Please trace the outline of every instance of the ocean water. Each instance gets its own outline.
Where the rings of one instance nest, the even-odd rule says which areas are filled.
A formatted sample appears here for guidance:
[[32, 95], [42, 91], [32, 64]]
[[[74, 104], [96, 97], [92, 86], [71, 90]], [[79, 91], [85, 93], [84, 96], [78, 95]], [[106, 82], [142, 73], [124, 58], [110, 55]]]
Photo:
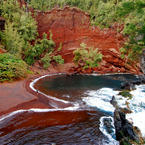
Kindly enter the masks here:
[[45, 101], [52, 99], [64, 103], [70, 103], [74, 105], [69, 107], [63, 108], [58, 108], [57, 106], [53, 109], [42, 109], [34, 108], [27, 110], [18, 110], [0, 118], [0, 144], [49, 144], [86, 145], [91, 145], [89, 144], [98, 145], [119, 145], [118, 141], [115, 140], [115, 132], [113, 116], [115, 109], [110, 102], [114, 95], [120, 107], [126, 107], [126, 100], [129, 104], [129, 106], [133, 113], [127, 115], [127, 119], [140, 129], [142, 134], [145, 135], [145, 121], [142, 116], [144, 116], [145, 110], [145, 85], [139, 85], [134, 88], [136, 89], [130, 92], [133, 96], [131, 100], [118, 95], [120, 88], [122, 82], [137, 80], [136, 76], [127, 74], [98, 76], [94, 75], [77, 75], [69, 76], [62, 74], [57, 75], [50, 76], [50, 75], [39, 78], [35, 80], [30, 85], [31, 89], [38, 92], [42, 95], [47, 98]]

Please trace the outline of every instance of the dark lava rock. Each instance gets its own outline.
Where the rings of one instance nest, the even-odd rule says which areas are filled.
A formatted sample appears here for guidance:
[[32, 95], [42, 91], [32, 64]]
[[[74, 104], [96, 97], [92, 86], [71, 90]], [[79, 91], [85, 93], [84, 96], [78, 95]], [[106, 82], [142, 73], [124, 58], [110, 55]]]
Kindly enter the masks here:
[[114, 123], [116, 135], [116, 139], [120, 142], [120, 145], [132, 145], [131, 141], [132, 142], [143, 142], [142, 140], [142, 136], [140, 130], [136, 127], [133, 126], [126, 118], [126, 113], [131, 113], [132, 111], [130, 109], [126, 108], [121, 108], [119, 107], [117, 102], [114, 96], [113, 96], [111, 101], [109, 102], [115, 107], [114, 118]]
[[129, 144], [129, 140], [138, 141], [139, 141], [139, 137], [138, 136], [135, 132], [133, 128], [133, 126], [126, 118], [126, 116], [124, 112], [122, 112], [120, 108], [118, 108], [115, 110], [114, 117], [114, 124], [116, 132], [116, 138], [119, 142], [120, 140], [120, 144], [122, 141], [122, 145], [123, 145], [124, 141]]
[[141, 75], [140, 77], [139, 75], [139, 79], [134, 81], [129, 82], [125, 82], [121, 83], [121, 89], [128, 90], [134, 90], [135, 89], [135, 85], [145, 84], [145, 76], [143, 75]]
[[113, 96], [110, 102], [116, 109], [118, 106], [117, 102], [114, 96]]
[[110, 118], [104, 118], [103, 122], [107, 132], [110, 134], [114, 133], [113, 132], [112, 119]]
[[127, 90], [131, 90], [135, 89], [134, 84], [131, 82], [125, 82], [121, 83], [121, 89]]

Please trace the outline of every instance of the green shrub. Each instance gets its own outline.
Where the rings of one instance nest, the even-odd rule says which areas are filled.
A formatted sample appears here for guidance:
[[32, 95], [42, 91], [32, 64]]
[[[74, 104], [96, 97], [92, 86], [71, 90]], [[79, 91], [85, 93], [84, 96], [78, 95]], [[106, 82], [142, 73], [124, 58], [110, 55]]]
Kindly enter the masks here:
[[37, 32], [37, 25], [35, 19], [33, 18], [32, 17], [30, 12], [26, 12], [26, 8], [24, 7], [22, 8], [21, 9], [19, 4], [18, 1], [14, 0], [5, 0], [1, 2], [1, 6], [0, 10], [2, 11], [2, 15], [6, 20], [7, 21], [12, 22], [13, 24], [13, 26], [18, 32], [25, 41], [29, 41], [34, 40], [37, 36], [38, 35]]
[[53, 53], [46, 53], [45, 55], [41, 60], [42, 63], [44, 68], [47, 69], [50, 65], [52, 61], [56, 62], [58, 64], [64, 64], [64, 60], [61, 55], [53, 55]]
[[32, 17], [30, 12], [26, 12], [26, 7], [20, 8], [18, 1], [14, 0], [3, 0], [5, 1], [1, 1], [0, 6], [1, 4], [0, 10], [2, 15], [5, 19], [6, 20], [5, 31], [1, 33], [2, 44], [4, 45], [6, 50], [10, 53], [16, 55], [20, 57], [24, 57], [24, 54], [28, 48], [30, 48], [33, 46], [30, 46], [30, 41], [35, 40], [38, 34], [37, 33], [37, 27], [35, 19], [33, 18]]
[[4, 54], [0, 54], [0, 82], [12, 80], [19, 79], [25, 77], [26, 77], [27, 73], [27, 64], [23, 61], [8, 53], [2, 53]]
[[145, 47], [145, 5], [145, 1], [143, 0], [136, 0], [138, 1], [132, 0], [120, 0], [117, 2], [111, 1], [111, 0], [106, 2], [100, 1], [98, 5], [96, 16], [94, 23], [100, 26], [101, 27], [106, 27], [113, 25], [114, 22], [116, 22], [120, 24], [124, 24], [124, 28], [122, 32], [124, 35], [128, 36], [128, 38], [124, 46], [125, 50], [126, 51], [121, 52], [122, 54], [122, 58], [126, 58], [125, 55], [127, 56], [128, 61], [138, 61], [139, 59], [139, 57]]
[[42, 64], [43, 62], [43, 67], [46, 69], [50, 66], [51, 58], [50, 54], [48, 52], [41, 60]]
[[16, 30], [13, 26], [13, 23], [8, 22], [5, 27], [5, 30], [2, 32], [0, 32], [2, 43], [5, 47], [6, 50], [10, 53], [20, 57], [21, 59], [22, 50], [24, 45], [24, 41], [20, 36], [18, 33], [17, 28]]
[[53, 40], [52, 39], [52, 34], [50, 34], [50, 38], [48, 41], [47, 37], [47, 33], [46, 35], [44, 32], [43, 37], [44, 38], [36, 40], [35, 44], [36, 45], [32, 46], [28, 44], [27, 48], [25, 52], [25, 61], [30, 65], [31, 65], [36, 61], [34, 60], [38, 60], [39, 59], [41, 55], [44, 51], [48, 53], [52, 52], [54, 49], [55, 44]]
[[55, 55], [57, 56], [53, 56], [53, 60], [57, 63], [60, 64], [64, 64], [64, 60], [61, 55]]
[[95, 8], [95, 5], [96, 7], [99, 0], [30, 0], [29, 2], [29, 6], [33, 7], [34, 9], [38, 9], [44, 11], [50, 10], [51, 9], [56, 6], [63, 7], [65, 5], [75, 6], [81, 8], [83, 10], [87, 11], [93, 9], [91, 8]]
[[91, 68], [98, 67], [99, 63], [100, 61], [101, 63], [102, 58], [102, 54], [98, 52], [98, 49], [97, 48], [95, 49], [91, 47], [88, 47], [88, 49], [84, 43], [83, 42], [80, 46], [82, 47], [80, 48], [78, 48], [78, 49], [74, 51], [74, 62], [78, 65], [84, 68], [84, 69], [89, 68]]
[[119, 92], [119, 96], [120, 95], [126, 98], [132, 99], [132, 94], [130, 94], [130, 91], [126, 90], [122, 90], [124, 91]]

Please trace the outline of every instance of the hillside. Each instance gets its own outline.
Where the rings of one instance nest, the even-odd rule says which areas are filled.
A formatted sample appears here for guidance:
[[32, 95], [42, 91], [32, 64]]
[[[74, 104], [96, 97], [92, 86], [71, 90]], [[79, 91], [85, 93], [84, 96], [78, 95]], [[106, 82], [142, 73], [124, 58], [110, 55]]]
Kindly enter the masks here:
[[[38, 1], [33, 0], [28, 3], [24, 1], [18, 1], [12, 0], [10, 1], [5, 1], [1, 2], [1, 27], [3, 27], [3, 22], [5, 19], [5, 30], [2, 29], [0, 34], [1, 40], [1, 48], [12, 55], [26, 62], [30, 66], [34, 66], [36, 64], [47, 69], [52, 64], [74, 63], [74, 51], [81, 47], [80, 44], [84, 43], [86, 48], [85, 49], [93, 48], [98, 50], [102, 55], [102, 59], [98, 61], [96, 56], [96, 62], [90, 61], [83, 61], [81, 57], [75, 62], [75, 66], [71, 64], [70, 72], [77, 72], [86, 73], [94, 72], [103, 73], [128, 72], [137, 74], [140, 73], [139, 59], [139, 55], [144, 47], [144, 35], [142, 34], [144, 31], [144, 26], [143, 24], [144, 18], [140, 19], [140, 17], [144, 12], [144, 2], [140, 0], [139, 2], [129, 1], [117, 1], [119, 2], [111, 1], [106, 2], [100, 1], [95, 2], [87, 0], [82, 3], [82, 1], [56, 1], [57, 2], [50, 1], [50, 3], [46, 2], [45, 4]], [[89, 56], [84, 56], [89, 60], [94, 59]], [[136, 14], [136, 19], [132, 20], [132, 17]], [[1, 81], [8, 79], [1, 77]], [[6, 77], [9, 77], [6, 71]], [[105, 26], [107, 28], [100, 29]], [[72, 8], [76, 6], [79, 8]], [[98, 66], [97, 60], [100, 64]], [[102, 10], [101, 7], [105, 7]]]

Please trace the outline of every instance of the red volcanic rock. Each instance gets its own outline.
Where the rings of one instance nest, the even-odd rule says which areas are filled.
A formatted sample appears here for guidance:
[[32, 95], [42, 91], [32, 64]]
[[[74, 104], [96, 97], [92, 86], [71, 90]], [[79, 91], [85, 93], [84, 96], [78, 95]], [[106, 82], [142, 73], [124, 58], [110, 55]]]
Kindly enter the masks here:
[[[111, 29], [107, 29], [101, 30], [97, 27], [93, 26], [90, 25], [90, 16], [86, 13], [76, 8], [64, 7], [66, 8], [62, 9], [55, 8], [50, 11], [46, 12], [37, 12], [36, 21], [37, 19], [38, 25], [38, 31], [41, 38], [44, 32], [48, 34], [50, 33], [50, 30], [53, 34], [53, 39], [58, 47], [61, 42], [62, 44], [62, 49], [61, 54], [65, 60], [65, 62], [72, 62], [73, 58], [73, 51], [80, 46], [81, 43], [86, 43], [88, 47], [89, 46], [94, 47], [99, 49], [99, 50], [103, 55], [103, 60], [100, 66], [99, 70], [106, 72], [124, 72], [128, 72], [139, 73], [139, 70], [136, 66], [133, 70], [131, 65], [130, 66], [126, 68], [125, 63], [125, 61], [121, 59], [120, 54], [119, 48], [121, 47], [125, 40], [121, 33], [117, 33], [116, 29], [118, 28], [117, 24], [113, 24], [115, 25]], [[78, 69], [74, 69], [74, 71], [83, 72], [85, 71], [81, 71], [80, 68], [76, 68]], [[86, 70], [87, 73], [91, 73], [93, 71], [91, 70]], [[120, 32], [123, 28], [123, 26], [120, 26]], [[99, 69], [94, 69], [94, 71], [98, 70]], [[108, 70], [105, 69], [107, 68]]]
[[0, 48], [0, 55], [2, 53], [6, 53], [6, 50]]
[[0, 55], [2, 52], [1, 47], [0, 49]]

